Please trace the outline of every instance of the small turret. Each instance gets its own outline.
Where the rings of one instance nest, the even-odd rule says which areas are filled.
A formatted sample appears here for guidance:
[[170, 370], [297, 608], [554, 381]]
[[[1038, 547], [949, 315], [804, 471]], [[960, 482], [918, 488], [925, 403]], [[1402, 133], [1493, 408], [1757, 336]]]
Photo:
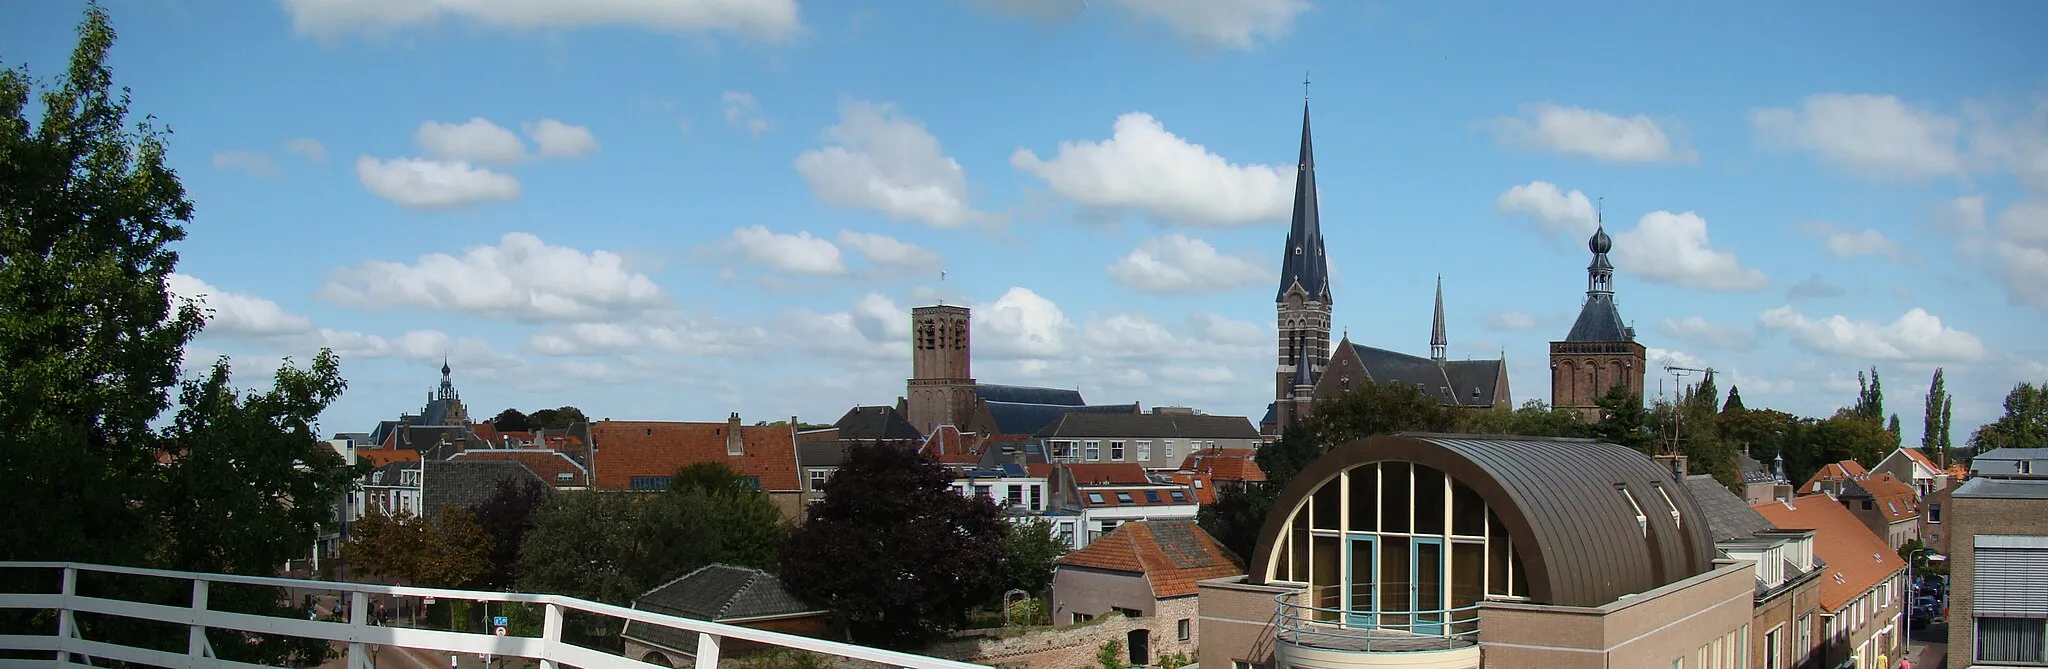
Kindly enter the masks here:
[[1437, 278], [1434, 313], [1430, 346], [1431, 359], [1443, 363], [1447, 358], [1447, 336], [1445, 320], [1442, 283], [1440, 273]]

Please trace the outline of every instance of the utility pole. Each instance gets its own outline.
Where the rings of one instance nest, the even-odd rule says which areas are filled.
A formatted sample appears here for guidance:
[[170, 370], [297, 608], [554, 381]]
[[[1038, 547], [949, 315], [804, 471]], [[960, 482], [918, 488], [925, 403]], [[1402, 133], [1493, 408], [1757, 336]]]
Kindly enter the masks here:
[[1692, 368], [1673, 365], [1668, 365], [1663, 368], [1672, 374], [1675, 388], [1673, 406], [1674, 428], [1670, 454], [1676, 454], [1681, 452], [1679, 446], [1680, 433], [1682, 428], [1683, 408], [1681, 403], [1685, 400], [1684, 385], [1679, 379], [1693, 373], [1711, 375], [1714, 371], [1711, 367], [1703, 368]]

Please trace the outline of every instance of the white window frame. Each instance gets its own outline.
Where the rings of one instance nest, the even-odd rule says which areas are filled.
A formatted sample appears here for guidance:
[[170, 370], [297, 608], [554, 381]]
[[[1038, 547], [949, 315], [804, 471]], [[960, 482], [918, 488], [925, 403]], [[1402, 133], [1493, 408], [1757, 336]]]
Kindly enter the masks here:
[[1086, 460], [1092, 462], [1100, 461], [1101, 449], [1101, 442], [1096, 440], [1090, 440], [1085, 442]]
[[829, 478], [829, 471], [822, 469], [814, 469], [809, 472], [810, 489], [815, 492], [820, 491], [821, 487]]
[[1126, 442], [1122, 440], [1111, 440], [1109, 442], [1111, 461], [1118, 462], [1124, 462], [1126, 453], [1125, 448]]
[[1137, 461], [1149, 463], [1151, 460], [1151, 442], [1148, 440], [1135, 440], [1136, 453], [1135, 456]]
[[1174, 445], [1174, 440], [1163, 440], [1163, 448], [1164, 450], [1163, 457], [1170, 462], [1174, 459], [1174, 453], [1173, 449]]

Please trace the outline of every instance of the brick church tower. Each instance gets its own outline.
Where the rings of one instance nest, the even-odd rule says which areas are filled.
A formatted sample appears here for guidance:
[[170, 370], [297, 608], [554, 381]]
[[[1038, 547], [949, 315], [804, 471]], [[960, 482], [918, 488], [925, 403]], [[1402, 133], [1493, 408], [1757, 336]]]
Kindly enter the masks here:
[[1594, 258], [1588, 268], [1588, 290], [1578, 318], [1564, 340], [1551, 342], [1552, 404], [1555, 408], [1577, 410], [1585, 421], [1600, 420], [1600, 410], [1595, 401], [1617, 384], [1622, 384], [1641, 401], [1647, 368], [1646, 348], [1635, 340], [1635, 330], [1623, 322], [1614, 300], [1613, 267], [1607, 256], [1613, 242], [1604, 229], [1604, 220], [1587, 244]]
[[1276, 302], [1278, 342], [1274, 413], [1278, 429], [1283, 430], [1299, 421], [1312, 405], [1312, 396], [1297, 397], [1303, 387], [1312, 390], [1331, 358], [1332, 299], [1324, 242], [1320, 231], [1309, 114], [1305, 99], [1299, 154], [1297, 182], [1290, 229], [1283, 252], [1282, 272]]
[[930, 434], [934, 427], [943, 424], [959, 426], [966, 422], [975, 400], [975, 382], [970, 371], [971, 329], [969, 308], [958, 306], [937, 305], [913, 308], [912, 315], [913, 376], [907, 381], [907, 420], [923, 434]]

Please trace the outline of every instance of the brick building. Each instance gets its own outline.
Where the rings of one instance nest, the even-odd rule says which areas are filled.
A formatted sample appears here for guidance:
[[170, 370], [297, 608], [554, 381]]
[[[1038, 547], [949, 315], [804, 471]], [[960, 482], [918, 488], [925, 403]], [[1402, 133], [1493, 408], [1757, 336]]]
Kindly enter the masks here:
[[795, 437], [796, 421], [784, 426], [743, 426], [736, 412], [724, 422], [598, 421], [589, 428], [594, 450], [592, 471], [597, 490], [665, 491], [674, 472], [686, 465], [702, 462], [722, 462], [765, 493], [789, 519], [802, 516], [802, 494]]
[[1579, 315], [1564, 340], [1551, 342], [1549, 355], [1552, 374], [1551, 404], [1554, 408], [1577, 410], [1588, 423], [1599, 420], [1601, 411], [1594, 401], [1618, 384], [1622, 385], [1640, 401], [1643, 394], [1647, 368], [1647, 348], [1635, 340], [1635, 330], [1621, 318], [1614, 296], [1613, 266], [1608, 257], [1613, 242], [1602, 225], [1587, 242], [1593, 258], [1588, 267], [1588, 289]]
[[1820, 591], [1822, 667], [1833, 667], [1852, 659], [1857, 667], [1891, 667], [1905, 648], [1907, 633], [1907, 594], [1910, 590], [1907, 565], [1883, 537], [1872, 531], [1857, 515], [1826, 494], [1811, 494], [1784, 501], [1755, 505], [1755, 509], [1779, 528], [1815, 531], [1814, 551], [1824, 564]]
[[1104, 616], [1125, 616], [1147, 620], [1149, 624], [1127, 631], [1124, 646], [1130, 665], [1151, 665], [1160, 657], [1176, 653], [1193, 656], [1199, 644], [1198, 581], [1244, 575], [1243, 561], [1189, 520], [1158, 520], [1127, 523], [1082, 549], [1059, 559], [1051, 589], [1052, 614], [1055, 625], [1073, 624]]
[[1947, 666], [1956, 669], [1976, 667], [2035, 666], [2048, 664], [2048, 479], [2032, 468], [2025, 479], [2014, 473], [1973, 478], [1952, 490], [1952, 508], [1946, 523], [1949, 531], [1951, 576], [1948, 615], [1950, 629]]

